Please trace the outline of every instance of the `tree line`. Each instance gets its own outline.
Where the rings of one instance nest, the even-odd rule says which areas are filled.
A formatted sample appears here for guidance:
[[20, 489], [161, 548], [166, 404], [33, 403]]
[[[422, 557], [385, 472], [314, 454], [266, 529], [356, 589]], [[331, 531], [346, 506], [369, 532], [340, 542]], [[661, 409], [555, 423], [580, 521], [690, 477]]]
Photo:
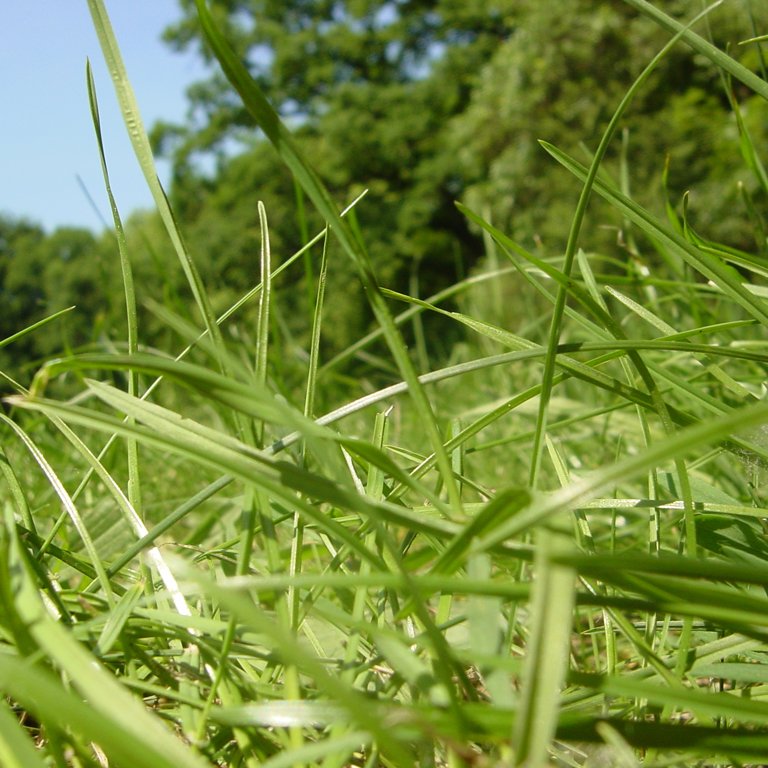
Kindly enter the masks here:
[[[426, 296], [462, 278], [484, 261], [484, 240], [454, 206], [460, 200], [529, 249], [552, 259], [561, 254], [579, 187], [537, 144], [542, 138], [586, 160], [627, 88], [669, 37], [619, 0], [285, 0], [222, 0], [212, 5], [218, 21], [343, 206], [368, 189], [354, 211], [382, 285]], [[286, 259], [322, 226], [213, 64], [201, 36], [192, 0], [179, 0], [183, 17], [163, 34], [171, 48], [195, 51], [212, 66], [210, 78], [189, 88], [189, 118], [184, 125], [157, 124], [151, 132], [156, 152], [172, 160], [171, 202], [218, 311], [223, 311], [258, 281], [259, 232], [256, 202], [266, 202], [274, 260]], [[605, 168], [605, 177], [662, 214], [667, 203], [681, 211], [688, 190], [687, 213], [693, 226], [707, 237], [753, 253], [766, 254], [766, 235], [747, 225], [767, 206], [759, 182], [741, 163], [738, 120], [764, 146], [768, 124], [765, 103], [743, 91], [681, 44], [664, 60], [632, 105]], [[17, 372], [65, 348], [121, 343], [123, 328], [119, 261], [113, 234], [64, 227], [48, 234], [33, 222], [2, 216], [0, 226], [0, 340], [50, 313], [73, 304], [78, 308], [48, 328], [0, 350], [0, 367]], [[142, 300], [153, 299], [192, 319], [186, 288], [154, 212], [131, 215], [125, 226]], [[713, 12], [696, 28], [764, 77], [766, 68], [760, 42], [746, 43], [768, 18], [766, 5], [730, 2]], [[306, 337], [319, 247], [280, 279], [285, 313], [276, 322], [277, 332], [300, 343]], [[593, 200], [584, 248], [611, 254], [615, 270], [630, 272], [643, 251], [617, 213]], [[370, 320], [360, 290], [335, 291], [324, 340], [330, 354], [364, 334]], [[143, 340], [157, 345], [168, 328], [145, 309]], [[329, 281], [342, 286], [350, 282], [345, 262], [330, 253]], [[688, 22], [693, 12], [690, 2], [669, 0], [663, 9]]]

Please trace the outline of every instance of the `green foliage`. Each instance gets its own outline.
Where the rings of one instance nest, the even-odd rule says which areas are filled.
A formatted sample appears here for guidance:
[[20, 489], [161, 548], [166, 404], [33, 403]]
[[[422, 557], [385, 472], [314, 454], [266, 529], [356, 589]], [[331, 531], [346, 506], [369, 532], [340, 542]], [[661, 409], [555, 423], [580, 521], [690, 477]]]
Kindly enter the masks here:
[[[356, 50], [366, 25], [307, 25], [286, 13], [307, 4], [260, 4], [267, 23], [292, 22], [298, 51], [314, 36], [334, 50], [330, 72], [354, 130], [321, 109], [291, 136], [231, 51], [225, 33], [244, 51], [245, 5], [219, 3], [214, 15], [198, 0], [205, 37], [269, 141], [221, 164], [217, 180], [196, 177], [193, 165], [178, 164], [174, 193], [188, 220], [172, 215], [154, 179], [162, 214], [132, 217], [120, 242], [65, 229], [48, 236], [25, 222], [2, 221], [2, 292], [21, 312], [7, 338], [71, 299], [93, 293], [104, 305], [54, 318], [13, 342], [40, 354], [69, 315], [68, 345], [103, 335], [99, 353], [59, 351], [0, 412], [0, 757], [11, 766], [340, 766], [749, 765], [768, 763], [768, 609], [763, 522], [768, 516], [765, 368], [768, 363], [764, 200], [768, 184], [760, 159], [760, 104], [768, 85], [686, 29], [646, 79], [633, 79], [659, 51], [656, 29], [621, 5], [584, 4], [565, 21], [545, 17], [540, 3], [514, 3], [515, 17], [538, 21], [526, 33], [559, 45], [525, 51], [518, 65], [542, 87], [557, 48], [566, 54], [552, 88], [552, 108], [574, 99], [581, 111], [549, 114], [533, 88], [529, 108], [563, 143], [540, 143], [554, 178], [572, 179], [573, 196], [558, 182], [539, 189], [528, 219], [516, 215], [494, 170], [511, 149], [488, 104], [517, 119], [506, 100], [526, 95], [519, 81], [501, 79], [501, 60], [493, 53], [463, 111], [449, 120], [463, 142], [424, 113], [411, 120], [404, 104], [430, 104], [431, 81], [379, 62], [376, 84], [357, 80], [333, 58]], [[426, 302], [415, 279], [407, 292], [381, 289], [371, 266], [381, 231], [427, 265], [431, 248], [447, 248], [449, 228], [431, 227], [450, 158], [474, 170], [457, 213], [488, 255], [487, 267]], [[143, 169], [153, 167], [102, 1], [90, 6]], [[679, 204], [658, 120], [686, 120], [705, 108], [713, 128], [669, 125], [698, 182], [691, 207]], [[732, 205], [729, 244], [718, 242], [697, 208], [697, 191], [743, 179], [742, 208]], [[576, 124], [590, 114], [599, 135], [629, 88], [629, 142], [607, 141], [607, 160], [580, 149]], [[606, 96], [581, 68], [595, 34], [627, 80]], [[413, 32], [413, 40], [452, 42], [431, 74], [478, 53], [482, 34], [454, 40], [436, 24]], [[344, 346], [340, 318], [366, 302], [376, 326], [334, 362], [323, 345]], [[358, 184], [351, 171], [370, 173], [380, 186], [341, 218], [324, 180], [346, 203]], [[398, 3], [404, 10], [467, 15], [467, 25], [481, 24], [478, 4]], [[462, 339], [445, 358], [423, 334], [430, 315]], [[138, 323], [139, 346], [124, 342], [123, 304], [146, 303]], [[629, 193], [646, 175], [661, 180], [652, 205]], [[424, 374], [418, 381], [400, 334], [410, 327]], [[376, 160], [375, 130], [392, 114], [394, 118]], [[513, 61], [522, 26], [499, 45]], [[534, 173], [540, 160], [526, 154], [508, 161]], [[351, 2], [345, 7], [362, 17], [381, 6]], [[621, 243], [600, 230], [610, 220], [623, 229]], [[712, 63], [733, 79], [727, 99]], [[566, 75], [572, 66], [589, 86], [581, 92]], [[688, 63], [679, 93], [667, 80]], [[268, 205], [251, 205], [250, 187], [263, 191]], [[627, 28], [638, 45], [618, 55]], [[326, 94], [309, 92], [313, 110]]]
[[107, 324], [119, 323], [118, 318], [110, 315], [113, 290], [119, 288], [119, 276], [113, 272], [108, 262], [107, 238], [100, 240], [86, 229], [61, 228], [46, 236], [42, 229], [26, 222], [4, 218], [0, 223], [2, 250], [0, 254], [0, 294], [4, 309], [0, 323], [0, 339], [9, 336], [47, 315], [75, 305], [78, 311], [69, 313], [44, 334], [32, 334], [17, 342], [7, 351], [12, 355], [2, 359], [16, 371], [18, 364], [39, 359], [60, 350], [65, 345], [77, 347], [97, 338]]
[[[563, 246], [563, 220], [567, 219], [579, 185], [559, 171], [536, 142], [542, 138], [581, 156], [591, 151], [626, 86], [669, 36], [626, 4], [581, 0], [558, 9], [550, 3], [528, 2], [450, 3], [216, 3], [215, 16], [281, 113], [295, 123], [301, 145], [342, 205], [364, 188], [370, 192], [357, 211], [380, 282], [403, 292], [416, 273], [425, 294], [436, 292], [467, 272], [483, 256], [483, 244], [452, 204], [459, 199], [529, 246], [556, 252]], [[724, 85], [716, 68], [681, 45], [663, 63], [626, 115], [626, 145], [614, 147], [604, 168], [646, 206], [660, 214], [663, 182], [675, 206], [692, 189], [691, 214], [707, 236], [740, 248], [754, 247], [753, 230], [744, 215], [745, 206], [765, 208], [765, 193], [754, 176], [739, 168], [738, 128], [729, 99], [735, 99], [756, 144], [765, 140], [766, 103], [740, 86]], [[229, 212], [254, 212], [257, 198], [268, 199], [274, 211], [272, 228], [279, 253], [283, 242], [297, 248], [288, 182], [253, 133], [252, 123], [219, 74], [189, 92], [194, 114], [206, 118], [183, 127], [157, 127], [156, 143], [175, 159], [174, 201], [182, 214], [210, 232], [226, 231]], [[699, 27], [754, 68], [760, 65], [756, 47], [737, 45], [766, 21], [764, 8], [729, 7], [715, 10]], [[247, 273], [252, 246], [246, 225], [240, 238], [214, 236], [203, 260], [217, 258], [223, 244], [227, 272]], [[335, 341], [337, 350], [363, 333], [369, 318], [362, 304], [349, 300], [333, 305], [334, 327], [348, 330]], [[593, 228], [583, 246], [597, 248], [629, 238], [622, 219], [610, 207], [597, 205], [600, 227]], [[233, 138], [254, 148], [231, 161], [220, 153], [217, 175], [205, 180], [193, 171], [196, 152], [224, 149]], [[190, 2], [188, 16], [166, 35], [178, 47], [197, 46], [208, 57]], [[668, 12], [684, 15], [687, 3], [667, 3]], [[669, 170], [663, 178], [659, 158], [669, 154]], [[450, 332], [439, 324], [435, 336]]]
[[[43, 231], [38, 227], [24, 220], [14, 221], [4, 216], [0, 220], [0, 299], [4, 310], [0, 315], [0, 337], [5, 338], [11, 336], [41, 311], [44, 293], [39, 278], [41, 263], [36, 257], [37, 250], [44, 237]], [[18, 350], [20, 359], [30, 358], [29, 345]]]
[[[551, 4], [531, 3], [524, 23], [497, 49], [473, 90], [471, 105], [454, 122], [451, 136], [466, 182], [465, 201], [478, 210], [487, 210], [500, 227], [527, 243], [542, 241], [548, 249], [557, 249], [563, 237], [562, 221], [576, 192], [571, 180], [557, 173], [536, 142], [541, 138], [572, 152], [593, 151], [607, 120], [629, 81], [664, 43], [667, 35], [625, 5], [583, 1], [569, 13], [554, 13]], [[745, 227], [736, 181], [741, 181], [756, 192], [755, 180], [738, 167], [737, 127], [720, 74], [709, 62], [698, 60], [686, 46], [680, 46], [661, 63], [648, 87], [643, 88], [621, 125], [628, 131], [623, 159], [615, 146], [606, 169], [617, 180], [626, 173], [625, 183], [636, 198], [659, 213], [662, 158], [669, 156], [668, 185], [675, 202], [684, 191], [692, 189], [695, 216], [712, 236], [742, 247], [751, 242], [751, 230]], [[710, 13], [706, 26], [717, 44], [754, 63], [753, 50], [736, 44], [750, 36], [748, 16], [738, 14], [732, 4]], [[616, 239], [623, 221], [603, 206], [596, 214], [608, 232], [593, 231], [586, 245], [601, 245]], [[754, 126], [765, 125], [765, 101], [734, 85]], [[552, 185], [561, 193], [553, 200]]]
[[[428, 293], [450, 284], [466, 264], [477, 260], [480, 245], [452, 204], [460, 193], [454, 160], [444, 146], [450, 118], [465, 108], [477, 73], [510, 29], [511, 3], [496, 1], [469, 5], [462, 3], [320, 3], [316, 4], [256, 2], [220, 4], [214, 10], [237, 49], [281, 113], [296, 122], [299, 143], [324, 177], [341, 205], [346, 204], [364, 188], [369, 190], [368, 199], [357, 212], [380, 281], [403, 289], [414, 269], [420, 270]], [[200, 215], [209, 223], [218, 216], [217, 200], [211, 199], [212, 209], [203, 213], [206, 183], [199, 180], [199, 192], [194, 190], [195, 173], [188, 166], [196, 151], [222, 148], [232, 138], [253, 144], [253, 119], [232, 103], [231, 93], [219, 77], [190, 91], [193, 112], [206, 115], [204, 125], [155, 129], [155, 144], [174, 157], [181, 188], [174, 187], [174, 199], [183, 217]], [[222, 157], [214, 184], [232, 187], [226, 196], [238, 199], [237, 208], [255, 210], [255, 200], [270, 197], [279, 168], [264, 169], [263, 147], [255, 147], [245, 158], [228, 161]], [[334, 306], [334, 327], [348, 330], [336, 340], [337, 350], [361, 334], [367, 324], [365, 305], [350, 300]], [[290, 199], [283, 195], [277, 204], [272, 228], [278, 243], [296, 238], [293, 217], [283, 212]], [[200, 45], [200, 30], [188, 4], [190, 15], [166, 36], [178, 46]], [[237, 170], [248, 160], [264, 172], [257, 182]], [[248, 253], [248, 242], [230, 243], [229, 250]]]
[[[627, 84], [669, 37], [628, 5], [582, 0], [562, 12], [539, 2], [433, 3], [272, 3], [263, 1], [215, 3], [214, 14], [275, 104], [292, 121], [299, 144], [326, 181], [339, 205], [346, 205], [364, 188], [369, 192], [356, 211], [379, 282], [397, 290], [433, 294], [467, 273], [485, 254], [480, 232], [455, 210], [454, 201], [461, 200], [528, 247], [556, 254], [563, 246], [564, 228], [579, 185], [560, 171], [537, 143], [542, 138], [580, 157], [594, 150], [598, 136]], [[649, 209], [662, 214], [665, 193], [680, 212], [683, 193], [691, 190], [687, 215], [704, 236], [743, 249], [765, 250], [765, 237], [753, 227], [767, 201], [761, 178], [739, 163], [741, 129], [759, 146], [765, 140], [766, 104], [741, 85], [727, 83], [713, 66], [681, 44], [664, 61], [624, 118], [625, 142], [612, 148], [603, 169]], [[193, 119], [187, 126], [157, 126], [154, 141], [175, 159], [171, 197], [177, 217], [185, 223], [199, 269], [210, 289], [214, 312], [221, 312], [253, 284], [254, 260], [258, 247], [257, 200], [268, 204], [275, 259], [288, 259], [323, 222], [311, 212], [304, 219], [296, 214], [294, 184], [220, 74], [189, 92]], [[122, 313], [110, 306], [117, 276], [112, 246], [102, 239], [93, 258], [81, 259], [80, 285], [58, 286], [56, 253], [32, 255], [32, 246], [22, 246], [26, 256], [5, 268], [16, 325], [8, 333], [69, 301], [79, 306], [62, 334], [13, 346], [17, 361], [45, 357], [63, 340], [75, 346], [122, 328]], [[135, 251], [138, 271], [157, 289], [154, 300], [174, 300], [176, 310], [186, 316], [192, 289], [163, 255], [168, 249], [162, 229], [145, 216], [139, 225], [127, 224], [127, 237], [144, 240]], [[766, 20], [764, 8], [729, 8], [718, 8], [698, 27], [757, 70], [761, 61], [756, 45], [738, 45]], [[373, 317], [359, 293], [339, 291], [323, 347], [333, 355], [367, 332]], [[297, 288], [281, 316], [287, 346], [307, 339], [312, 291], [299, 271], [282, 277]], [[583, 241], [584, 248], [601, 249], [619, 241], [632, 252], [632, 232], [612, 208], [592, 201], [599, 223]], [[175, 47], [196, 46], [211, 61], [190, 2], [184, 19], [165, 35]], [[426, 332], [445, 341], [443, 355], [458, 340], [451, 327], [429, 317]], [[345, 265], [331, 253], [328, 275], [332, 285], [346, 284]], [[214, 174], [198, 171], [195, 158], [205, 151], [219, 153]], [[41, 260], [52, 281], [36, 280]], [[681, 14], [687, 4], [670, 2], [666, 10]], [[81, 253], [83, 243], [60, 246]], [[163, 333], [151, 317], [143, 322]], [[243, 151], [232, 156], [233, 139]]]

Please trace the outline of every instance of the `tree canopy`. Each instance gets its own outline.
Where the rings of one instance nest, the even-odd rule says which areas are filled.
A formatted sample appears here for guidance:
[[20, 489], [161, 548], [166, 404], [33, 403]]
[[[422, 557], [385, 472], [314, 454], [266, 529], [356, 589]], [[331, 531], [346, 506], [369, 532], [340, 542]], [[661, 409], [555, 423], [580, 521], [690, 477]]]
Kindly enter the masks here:
[[[381, 283], [402, 290], [417, 276], [423, 296], [450, 284], [484, 257], [483, 240], [454, 206], [461, 200], [528, 247], [550, 256], [561, 253], [579, 185], [538, 146], [540, 138], [587, 159], [625, 91], [670, 36], [621, 2], [601, 0], [293, 0], [217, 0], [210, 5], [219, 24], [294, 132], [342, 207], [367, 188], [368, 194], [355, 210]], [[256, 201], [266, 201], [276, 259], [290, 256], [322, 222], [308, 210], [304, 217], [292, 180], [261, 137], [204, 46], [193, 0], [181, 0], [182, 19], [164, 33], [172, 48], [196, 50], [211, 66], [211, 77], [189, 89], [189, 120], [184, 124], [154, 126], [155, 148], [173, 161], [172, 203], [219, 310], [255, 283], [259, 238]], [[766, 208], [760, 186], [740, 162], [738, 119], [760, 144], [766, 137], [766, 105], [735, 87], [681, 43], [667, 56], [627, 113], [623, 148], [617, 140], [604, 171], [646, 205], [663, 212], [666, 193], [676, 207], [689, 189], [692, 222], [706, 236], [765, 253], [764, 238], [756, 243], [740, 212], [745, 208]], [[37, 313], [57, 308], [73, 293], [92, 306], [77, 340], [109, 303], [93, 292], [116, 282], [116, 258], [102, 240], [70, 232], [46, 236], [32, 225], [3, 221], [4, 245], [0, 289], [11, 311], [3, 321], [21, 327]], [[700, 22], [698, 29], [757, 72], [766, 71], [758, 43], [740, 45], [765, 24], [766, 5], [727, 3]], [[184, 297], [185, 287], [156, 254], [166, 248], [151, 215], [137, 218], [128, 226], [140, 271], [158, 276], [166, 294]], [[368, 319], [361, 291], [347, 291], [334, 304], [326, 343], [339, 349], [364, 333]], [[596, 223], [582, 244], [590, 249], [625, 249], [625, 221], [595, 200], [590, 213]], [[688, 22], [693, 12], [688, 1], [668, 0], [663, 9]], [[297, 312], [286, 317], [286, 328], [301, 335], [308, 314]], [[345, 266], [332, 259], [330, 280], [348, 281]], [[303, 289], [292, 292], [298, 306], [309, 293]], [[281, 279], [301, 283], [298, 269]], [[64, 260], [62, 243], [75, 255]]]

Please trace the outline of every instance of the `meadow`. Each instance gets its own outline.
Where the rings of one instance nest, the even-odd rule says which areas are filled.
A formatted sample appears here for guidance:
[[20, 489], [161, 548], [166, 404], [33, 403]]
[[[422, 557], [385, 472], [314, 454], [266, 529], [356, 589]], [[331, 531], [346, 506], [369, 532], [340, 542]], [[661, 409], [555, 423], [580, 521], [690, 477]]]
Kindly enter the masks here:
[[[768, 101], [768, 83], [707, 40], [706, 10], [683, 25], [646, 0], [626, 1], [668, 32], [668, 41], [624, 93], [593, 152], [577, 158], [542, 140], [542, 149], [582, 188], [563, 227], [564, 252], [529, 250], [466, 204], [459, 209], [485, 243], [484, 267], [430, 298], [380, 285], [357, 214], [367, 196], [336, 200], [229, 44], [203, 0], [195, 0], [201, 26], [221, 69], [325, 225], [289, 258], [273, 261], [268, 208], [260, 203], [254, 286], [219, 313], [155, 171], [153, 155], [102, 0], [88, 1], [136, 154], [194, 303], [196, 322], [157, 302], [149, 308], [169, 340], [167, 349], [145, 344], [137, 308], [146, 302], [119, 213], [112, 200], [126, 317], [126, 339], [103, 349], [60, 351], [24, 383], [2, 372], [9, 395], [0, 414], [0, 691], [0, 765], [9, 768], [121, 766], [125, 768], [348, 766], [734, 766], [768, 764], [768, 545], [765, 526], [768, 458], [766, 200], [768, 176], [738, 102], [732, 100], [734, 139], [755, 192], [740, 188], [745, 223], [754, 234], [755, 252], [708, 240], [678, 201], [667, 199], [661, 217], [634, 200], [625, 178], [604, 170], [604, 158], [622, 144], [621, 120], [666, 56], [682, 45], [719, 69], [726, 90], [735, 84]], [[323, 356], [324, 321], [340, 287], [325, 281], [333, 259], [345, 266], [348, 291], [363, 292], [375, 319], [375, 329], [332, 358]], [[305, 270], [309, 253], [314, 261], [311, 333], [304, 349], [276, 346], [287, 272]], [[598, 198], [622, 215], [621, 248], [595, 253], [580, 246]], [[434, 355], [430, 327], [462, 331], [447, 360]], [[26, 335], [47, 334], [59, 312], [1, 341], [10, 351]], [[100, 131], [96, 85], [89, 81], [95, 135]], [[111, 200], [111, 183], [102, 147], [105, 187]]]

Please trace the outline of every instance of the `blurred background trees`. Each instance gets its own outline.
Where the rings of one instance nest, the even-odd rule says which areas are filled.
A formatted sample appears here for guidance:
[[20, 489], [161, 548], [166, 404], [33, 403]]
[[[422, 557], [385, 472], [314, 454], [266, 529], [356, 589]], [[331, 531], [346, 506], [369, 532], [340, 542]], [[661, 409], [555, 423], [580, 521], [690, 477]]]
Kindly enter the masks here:
[[[422, 297], [449, 285], [475, 268], [484, 257], [483, 240], [455, 209], [459, 199], [529, 248], [556, 257], [563, 247], [579, 186], [537, 145], [542, 138], [586, 160], [628, 85], [669, 38], [619, 0], [217, 0], [211, 4], [220, 23], [343, 207], [365, 188], [369, 192], [355, 211], [382, 284], [407, 292], [417, 280]], [[156, 125], [152, 133], [155, 148], [173, 161], [172, 203], [219, 312], [257, 282], [259, 238], [256, 201], [266, 202], [275, 260], [287, 258], [323, 225], [297, 198], [295, 186], [212, 63], [210, 79], [189, 89], [189, 121], [184, 125]], [[662, 175], [668, 160], [668, 193], [674, 205], [691, 189], [691, 221], [704, 236], [765, 254], [765, 240], [744, 224], [746, 208], [766, 208], [758, 184], [743, 167], [732, 98], [758, 146], [765, 143], [766, 105], [730, 85], [711, 65], [680, 44], [660, 67], [626, 116], [624, 142], [617, 142], [604, 169], [643, 203], [664, 215]], [[71, 302], [79, 308], [53, 332], [31, 336], [4, 352], [17, 364], [49, 355], [64, 340], [72, 346], [117, 336], [122, 325], [118, 260], [113, 236], [66, 229], [47, 235], [32, 223], [0, 220], [0, 338]], [[136, 267], [150, 296], [184, 312], [186, 291], [153, 213], [132, 216], [127, 227]], [[766, 66], [758, 44], [738, 45], [767, 27], [768, 11], [763, 4], [730, 2], [697, 28], [763, 76]], [[361, 290], [335, 291], [326, 343], [331, 353], [364, 334], [369, 320]], [[628, 239], [616, 214], [593, 200], [584, 248], [608, 252], [621, 263]], [[281, 278], [289, 308], [280, 322], [286, 336], [300, 341], [308, 325], [306, 272], [298, 267]], [[164, 35], [175, 49], [194, 49], [210, 64], [191, 0], [179, 0], [184, 17]], [[662, 8], [687, 20], [700, 6], [681, 0], [667, 0]], [[349, 284], [346, 262], [331, 254], [331, 282]], [[445, 352], [453, 338], [440, 336], [435, 351]]]

